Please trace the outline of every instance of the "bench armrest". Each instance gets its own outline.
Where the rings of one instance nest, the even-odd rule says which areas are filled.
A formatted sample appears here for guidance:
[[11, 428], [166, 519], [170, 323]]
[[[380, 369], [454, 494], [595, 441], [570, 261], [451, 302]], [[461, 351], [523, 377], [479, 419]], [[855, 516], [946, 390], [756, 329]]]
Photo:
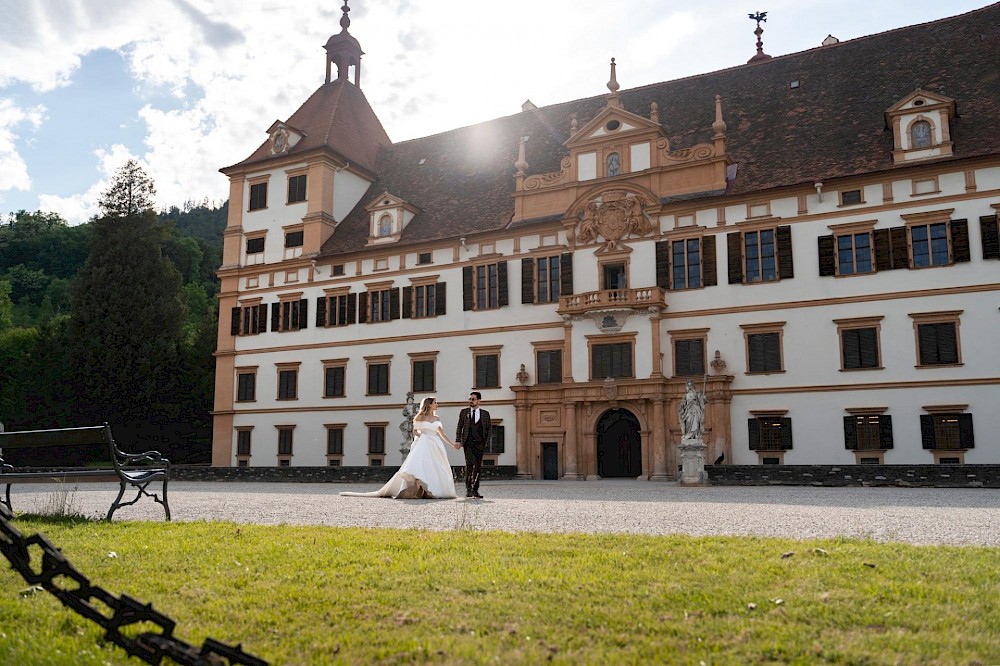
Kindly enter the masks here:
[[171, 466], [169, 460], [165, 458], [157, 451], [148, 451], [144, 452], [131, 454], [129, 453], [120, 452], [123, 459], [121, 463], [124, 466], [133, 466], [148, 463], [158, 464], [167, 467]]

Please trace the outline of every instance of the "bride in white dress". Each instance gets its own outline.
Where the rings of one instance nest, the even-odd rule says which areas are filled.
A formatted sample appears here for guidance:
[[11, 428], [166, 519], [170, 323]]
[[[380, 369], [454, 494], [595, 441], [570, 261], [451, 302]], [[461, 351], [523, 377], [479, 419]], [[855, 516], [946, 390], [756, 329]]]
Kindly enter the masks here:
[[401, 467], [383, 487], [376, 491], [365, 493], [343, 492], [339, 495], [362, 497], [389, 497], [399, 499], [425, 499], [456, 498], [456, 494], [452, 469], [448, 461], [445, 443], [457, 449], [461, 448], [446, 436], [436, 412], [437, 404], [436, 397], [428, 396], [421, 401], [420, 409], [414, 418], [413, 426], [416, 437], [406, 458]]

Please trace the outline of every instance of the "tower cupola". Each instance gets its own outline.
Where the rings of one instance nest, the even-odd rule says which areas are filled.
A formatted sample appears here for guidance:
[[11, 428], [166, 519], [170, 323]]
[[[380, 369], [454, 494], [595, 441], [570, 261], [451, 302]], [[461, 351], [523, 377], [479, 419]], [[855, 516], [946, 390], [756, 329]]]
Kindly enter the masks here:
[[350, 24], [348, 1], [344, 0], [342, 10], [343, 14], [340, 20], [341, 32], [330, 37], [324, 47], [327, 53], [326, 72], [326, 83], [332, 82], [333, 67], [336, 66], [336, 80], [350, 81], [352, 67], [354, 71], [353, 82], [360, 89], [361, 57], [364, 53], [361, 48], [359, 42], [348, 31]]

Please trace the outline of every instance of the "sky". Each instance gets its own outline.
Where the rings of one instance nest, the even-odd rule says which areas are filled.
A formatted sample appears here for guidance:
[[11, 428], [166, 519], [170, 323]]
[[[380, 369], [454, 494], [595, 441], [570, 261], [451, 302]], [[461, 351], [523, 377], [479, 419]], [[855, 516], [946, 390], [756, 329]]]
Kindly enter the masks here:
[[[341, 0], [0, 0], [0, 220], [19, 210], [55, 212], [72, 224], [85, 222], [97, 213], [96, 203], [116, 170], [133, 157], [156, 182], [158, 208], [205, 203], [220, 205], [228, 196], [228, 179], [217, 170], [243, 160], [263, 142], [273, 121], [286, 119], [325, 81], [325, 42], [340, 30]], [[986, 0], [778, 0], [758, 5], [722, 0], [678, 2], [667, 0], [539, 0], [532, 3], [504, 3], [481, 0], [350, 0], [350, 32], [363, 47], [361, 87], [393, 142], [417, 138], [519, 112], [525, 99], [542, 106], [606, 93], [610, 58], [614, 57], [622, 90], [744, 64], [756, 51], [752, 12], [767, 11], [763, 34], [764, 52], [776, 57], [816, 47], [830, 34], [843, 41], [967, 12], [991, 4]]]

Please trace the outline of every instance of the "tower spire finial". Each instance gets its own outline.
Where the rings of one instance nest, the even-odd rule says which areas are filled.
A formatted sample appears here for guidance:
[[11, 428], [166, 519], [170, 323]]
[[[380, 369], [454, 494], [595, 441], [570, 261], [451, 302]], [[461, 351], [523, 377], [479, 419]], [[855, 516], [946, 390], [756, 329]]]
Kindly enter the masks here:
[[756, 21], [756, 28], [754, 33], [757, 37], [756, 47], [758, 52], [747, 62], [750, 63], [771, 58], [771, 56], [763, 52], [763, 43], [761, 38], [763, 31], [761, 27], [761, 23], [766, 21], [767, 12], [759, 12], [748, 15], [750, 19]]
[[620, 87], [617, 81], [616, 74], [616, 66], [615, 59], [613, 56], [611, 59], [610, 66], [611, 70], [610, 79], [607, 85], [608, 89], [613, 93], [617, 93]]
[[350, 19], [348, 15], [350, 11], [348, 4], [348, 0], [344, 0], [344, 4], [342, 8], [343, 15], [340, 20], [340, 24], [342, 28], [342, 30], [346, 32], [350, 25]]

